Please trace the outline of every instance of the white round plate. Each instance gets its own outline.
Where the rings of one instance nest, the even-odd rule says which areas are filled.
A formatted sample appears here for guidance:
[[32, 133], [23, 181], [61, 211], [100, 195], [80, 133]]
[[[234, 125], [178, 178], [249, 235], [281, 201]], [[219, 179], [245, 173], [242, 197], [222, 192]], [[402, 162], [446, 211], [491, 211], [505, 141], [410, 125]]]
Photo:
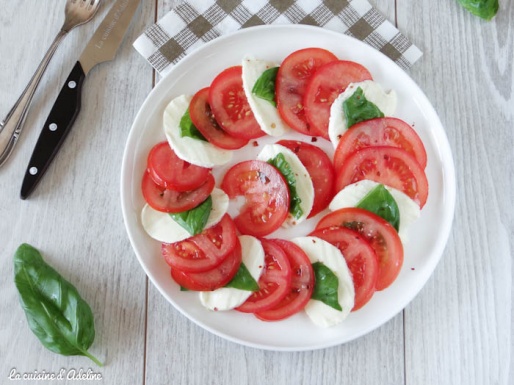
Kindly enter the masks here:
[[[353, 38], [321, 28], [295, 25], [252, 27], [217, 39], [202, 46], [179, 62], [166, 77], [161, 80], [149, 95], [137, 115], [127, 141], [123, 159], [121, 179], [121, 199], [124, 219], [129, 238], [141, 265], [151, 281], [167, 300], [188, 318], [212, 333], [237, 343], [268, 350], [294, 351], [318, 349], [341, 344], [363, 335], [382, 325], [403, 309], [417, 294], [431, 275], [443, 252], [451, 229], [456, 193], [454, 169], [450, 146], [439, 118], [425, 95], [409, 76], [393, 62], [375, 49]], [[150, 238], [143, 229], [140, 219], [140, 213], [144, 203], [140, 188], [141, 179], [146, 167], [146, 157], [152, 146], [165, 138], [162, 129], [162, 117], [165, 106], [173, 98], [182, 94], [192, 95], [198, 90], [209, 85], [212, 79], [225, 68], [240, 64], [243, 57], [249, 54], [260, 59], [280, 62], [291, 52], [304, 47], [321, 47], [329, 50], [342, 59], [355, 61], [365, 66], [385, 90], [394, 89], [398, 96], [398, 109], [394, 115], [413, 125], [424, 143], [428, 157], [426, 172], [430, 187], [429, 198], [418, 220], [409, 231], [410, 241], [405, 247], [404, 265], [398, 279], [388, 288], [375, 294], [369, 303], [348, 317], [342, 324], [326, 329], [315, 326], [303, 312], [281, 322], [263, 322], [250, 315], [235, 311], [213, 312], [203, 308], [196, 293], [179, 291], [179, 287], [170, 277], [170, 271], [160, 254], [160, 243]], [[276, 141], [270, 137], [257, 140], [260, 146], [254, 147], [251, 143], [233, 159], [251, 159], [264, 143]], [[305, 234], [313, 228], [318, 216], [292, 232], [281, 232], [271, 236], [282, 237]], [[332, 146], [320, 138], [316, 143], [324, 148], [331, 157]], [[296, 134], [298, 138], [309, 141], [307, 137]], [[224, 171], [215, 169], [215, 177]]]

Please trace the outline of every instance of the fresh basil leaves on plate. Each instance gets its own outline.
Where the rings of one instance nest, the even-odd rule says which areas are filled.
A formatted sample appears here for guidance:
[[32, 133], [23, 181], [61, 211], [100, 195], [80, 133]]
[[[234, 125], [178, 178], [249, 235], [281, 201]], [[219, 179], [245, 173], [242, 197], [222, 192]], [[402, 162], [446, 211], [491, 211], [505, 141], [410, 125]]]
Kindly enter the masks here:
[[297, 191], [296, 178], [292, 170], [290, 165], [287, 161], [282, 153], [280, 153], [273, 158], [268, 160], [268, 163], [278, 169], [287, 182], [290, 194], [290, 212], [295, 219], [300, 218], [303, 214], [303, 210], [301, 207], [301, 199]]
[[196, 207], [190, 210], [178, 213], [170, 213], [169, 215], [181, 226], [190, 234], [194, 236], [202, 232], [206, 225], [210, 214], [212, 209], [212, 198], [210, 195], [206, 200]]
[[341, 311], [343, 310], [338, 300], [338, 293], [339, 281], [337, 276], [326, 266], [320, 262], [314, 262], [312, 265], [315, 276], [315, 284], [311, 298], [322, 302], [336, 310]]
[[19, 293], [21, 306], [25, 312], [29, 326], [32, 331], [46, 348], [56, 353], [68, 356], [73, 355], [81, 355], [89, 358], [98, 365], [102, 366], [101, 362], [87, 351], [93, 342], [95, 337], [94, 318], [90, 307], [79, 294], [75, 287], [44, 261], [39, 251], [28, 244], [21, 244], [15, 253], [14, 258], [15, 284]]
[[252, 91], [256, 96], [269, 102], [276, 107], [277, 105], [276, 101], [275, 86], [276, 79], [279, 67], [272, 67], [263, 72], [254, 85]]

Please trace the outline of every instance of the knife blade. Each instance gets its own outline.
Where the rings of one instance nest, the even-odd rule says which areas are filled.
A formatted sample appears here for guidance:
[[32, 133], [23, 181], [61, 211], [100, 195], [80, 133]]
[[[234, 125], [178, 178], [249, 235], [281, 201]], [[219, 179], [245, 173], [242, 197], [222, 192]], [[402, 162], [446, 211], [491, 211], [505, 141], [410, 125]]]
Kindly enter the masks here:
[[66, 80], [46, 120], [34, 149], [25, 173], [20, 194], [21, 199], [26, 199], [33, 191], [42, 178], [70, 131], [80, 111], [81, 105], [81, 96], [84, 80], [93, 67], [103, 62], [113, 60], [141, 0], [117, 0], [111, 8], [83, 51]]

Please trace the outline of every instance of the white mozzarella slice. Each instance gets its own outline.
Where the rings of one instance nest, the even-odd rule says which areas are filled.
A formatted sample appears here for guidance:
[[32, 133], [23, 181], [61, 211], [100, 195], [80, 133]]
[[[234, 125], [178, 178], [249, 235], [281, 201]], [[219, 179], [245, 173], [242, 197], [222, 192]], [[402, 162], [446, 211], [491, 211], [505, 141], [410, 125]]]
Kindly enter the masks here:
[[295, 153], [289, 149], [281, 145], [275, 144], [269, 144], [264, 146], [260, 153], [258, 154], [257, 159], [263, 161], [267, 161], [270, 159], [275, 158], [278, 154], [282, 153], [285, 159], [291, 167], [296, 179], [296, 188], [298, 195], [301, 200], [300, 206], [303, 212], [299, 218], [293, 218], [290, 213], [285, 223], [288, 226], [292, 226], [300, 223], [305, 220], [312, 209], [314, 198], [314, 189], [312, 180], [307, 170]]
[[[157, 211], [147, 204], [142, 208], [141, 219], [142, 225], [149, 236], [161, 242], [170, 243], [178, 242], [192, 236], [167, 213]], [[227, 193], [215, 187], [211, 194], [212, 200], [212, 209], [205, 227], [207, 228], [216, 225], [222, 218], [227, 211], [229, 204], [229, 199]]]
[[170, 102], [165, 109], [163, 116], [163, 126], [166, 137], [171, 147], [175, 152], [179, 158], [192, 164], [203, 167], [210, 168], [228, 163], [232, 158], [232, 151], [218, 148], [209, 142], [188, 137], [182, 137], [180, 133], [180, 120], [189, 107], [191, 97], [181, 95]]
[[[407, 241], [407, 231], [410, 225], [420, 217], [421, 211], [419, 205], [404, 193], [391, 187], [384, 185], [384, 186], [392, 196], [397, 203], [400, 215], [399, 231], [398, 233], [404, 245]], [[372, 190], [380, 183], [369, 180], [363, 180], [347, 186], [336, 194], [329, 205], [329, 209], [332, 211], [346, 207], [354, 207]]]
[[307, 255], [312, 263], [321, 262], [333, 272], [338, 277], [338, 301], [343, 311], [339, 311], [318, 300], [312, 299], [306, 304], [305, 311], [311, 320], [317, 325], [323, 327], [329, 327], [337, 324], [343, 321], [349, 314], [354, 305], [355, 297], [355, 292], [351, 273], [342, 254], [339, 249], [327, 242], [319, 238], [308, 236], [291, 239], [291, 241], [300, 247]]
[[269, 101], [260, 98], [253, 94], [252, 90], [256, 82], [265, 71], [270, 68], [277, 67], [277, 64], [270, 62], [256, 59], [249, 57], [244, 57], [242, 64], [242, 74], [243, 86], [246, 97], [256, 120], [259, 123], [261, 130], [271, 136], [280, 136], [284, 134], [288, 131], [288, 127], [281, 118], [276, 107], [272, 105]]
[[[199, 295], [201, 304], [210, 310], [221, 311], [234, 309], [244, 303], [253, 292], [234, 288], [228, 288], [224, 287], [211, 291], [200, 292]], [[256, 237], [245, 235], [239, 236], [242, 250], [242, 261], [255, 281], [258, 281], [263, 270], [265, 253], [260, 241]]]
[[392, 90], [386, 93], [379, 84], [371, 80], [366, 80], [366, 81], [355, 83], [351, 83], [346, 89], [346, 90], [337, 97], [331, 106], [328, 130], [329, 137], [334, 147], [336, 147], [341, 137], [347, 129], [347, 121], [343, 111], [343, 102], [352, 96], [359, 86], [362, 90], [367, 100], [375, 104], [382, 112], [386, 116], [392, 116], [396, 110], [397, 100], [396, 92]]

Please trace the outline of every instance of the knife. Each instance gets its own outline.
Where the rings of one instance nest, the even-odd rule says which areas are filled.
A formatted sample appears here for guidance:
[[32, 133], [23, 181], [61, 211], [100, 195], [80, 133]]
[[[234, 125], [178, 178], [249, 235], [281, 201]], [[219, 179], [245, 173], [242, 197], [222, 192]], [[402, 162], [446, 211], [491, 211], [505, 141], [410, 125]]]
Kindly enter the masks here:
[[86, 76], [95, 65], [114, 59], [117, 51], [129, 26], [134, 14], [141, 0], [117, 0], [112, 7], [88, 43], [64, 84], [54, 104], [44, 125], [33, 152], [25, 173], [20, 195], [21, 199], [26, 199], [36, 187], [63, 143], [77, 117], [81, 107], [81, 95], [83, 83]]

